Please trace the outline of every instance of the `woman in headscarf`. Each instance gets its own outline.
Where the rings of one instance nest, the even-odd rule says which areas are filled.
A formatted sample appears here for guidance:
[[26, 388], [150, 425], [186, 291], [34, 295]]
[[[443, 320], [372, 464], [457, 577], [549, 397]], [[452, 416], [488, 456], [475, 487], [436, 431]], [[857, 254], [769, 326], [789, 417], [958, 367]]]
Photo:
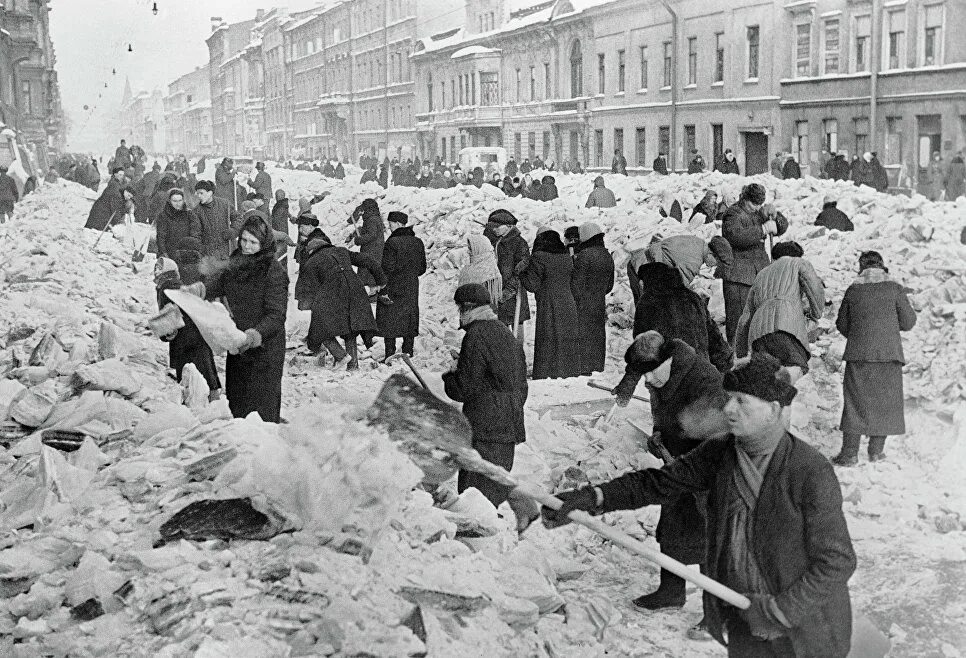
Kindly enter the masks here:
[[551, 201], [558, 198], [559, 195], [557, 187], [555, 183], [555, 177], [547, 175], [542, 178], [541, 191], [541, 199], [544, 201]]
[[285, 353], [285, 324], [288, 301], [288, 277], [284, 268], [277, 262], [275, 236], [269, 223], [261, 213], [254, 213], [242, 226], [237, 248], [219, 272], [202, 272], [209, 275], [207, 293], [209, 299], [221, 297], [231, 313], [237, 328], [245, 332], [246, 340], [234, 354], [228, 354], [226, 361], [226, 393], [233, 416], [243, 418], [256, 411], [263, 421], [276, 423], [280, 421], [281, 387]]
[[201, 220], [195, 213], [187, 208], [183, 191], [178, 188], [172, 188], [167, 195], [167, 203], [157, 217], [156, 224], [157, 256], [173, 258], [180, 242], [185, 238], [200, 238], [202, 234]]
[[545, 227], [538, 232], [534, 242], [532, 256], [521, 262], [519, 277], [524, 288], [536, 295], [536, 322], [532, 378], [537, 379], [580, 376], [577, 339], [577, 309], [571, 288], [571, 278], [575, 267], [569, 251], [556, 231]]
[[[348, 219], [348, 223], [354, 225], [354, 230], [347, 239], [347, 243], [353, 242], [360, 247], [360, 252], [370, 258], [377, 264], [382, 262], [385, 240], [385, 228], [377, 201], [373, 198], [368, 198], [363, 200]], [[357, 273], [365, 286], [375, 287], [377, 284], [373, 275], [368, 269], [364, 268]], [[360, 227], [357, 222], [361, 218], [362, 222]]]
[[866, 251], [859, 257], [859, 275], [846, 291], [837, 316], [836, 327], [847, 340], [843, 359], [846, 363], [843, 388], [843, 410], [840, 426], [843, 436], [842, 451], [831, 461], [838, 466], [854, 466], [857, 462], [857, 455], [862, 435], [869, 436], [868, 455], [870, 462], [884, 459], [884, 447], [887, 435], [905, 434], [902, 370], [904, 360], [900, 332], [911, 330], [916, 321], [916, 315], [902, 286], [888, 277], [888, 270], [879, 252]]
[[471, 283], [479, 283], [485, 286], [490, 293], [492, 306], [496, 311], [502, 298], [502, 276], [498, 266], [494, 249], [489, 239], [481, 234], [471, 234], [467, 240], [469, 262], [462, 268], [458, 281], [458, 287]]

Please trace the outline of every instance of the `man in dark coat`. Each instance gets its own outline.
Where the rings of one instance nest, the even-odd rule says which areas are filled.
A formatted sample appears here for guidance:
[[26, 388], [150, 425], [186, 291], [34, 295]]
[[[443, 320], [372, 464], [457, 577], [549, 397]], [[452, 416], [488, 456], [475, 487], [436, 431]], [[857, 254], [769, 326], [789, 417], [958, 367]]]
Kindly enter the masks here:
[[541, 181], [541, 200], [546, 201], [551, 201], [559, 197], [559, 193], [553, 176], [549, 175], [545, 175]]
[[729, 148], [726, 149], [721, 157], [715, 165], [715, 170], [719, 171], [722, 173], [739, 175], [739, 167], [732, 150]]
[[[366, 345], [370, 345], [372, 338], [378, 330], [365, 287], [353, 268], [357, 267], [367, 271], [375, 284], [381, 286], [385, 284], [385, 277], [378, 262], [365, 252], [352, 252], [345, 248], [334, 246], [325, 239], [324, 232], [319, 241], [311, 240], [302, 255], [302, 263], [296, 288], [300, 301], [308, 294], [312, 315], [306, 342], [308, 349], [313, 353], [319, 352], [324, 345], [334, 359], [333, 369], [345, 364], [347, 370], [355, 370], [359, 368], [357, 338], [361, 334]], [[339, 344], [337, 337], [343, 338], [344, 346]]]
[[828, 178], [834, 180], [849, 180], [850, 168], [848, 163], [846, 162], [844, 154], [835, 154], [834, 156], [827, 165], [827, 170]]
[[[524, 409], [528, 393], [526, 362], [523, 349], [503, 323], [497, 318], [490, 305], [490, 294], [483, 284], [473, 283], [458, 287], [454, 298], [460, 313], [460, 325], [465, 331], [458, 359], [453, 369], [443, 375], [444, 390], [450, 398], [463, 404], [462, 410], [472, 429], [472, 446], [484, 459], [509, 471], [513, 466], [516, 445], [526, 440]], [[509, 498], [510, 489], [472, 471], [460, 470], [458, 478], [458, 493], [474, 486], [496, 507]]]
[[525, 158], [521, 164], [520, 163], [519, 171], [520, 175], [524, 175], [532, 171], [532, 166], [528, 158]]
[[877, 153], [873, 152], [871, 154], [872, 157], [870, 162], [872, 175], [872, 180], [874, 188], [880, 192], [887, 192], [889, 185], [888, 175], [885, 169], [877, 157]]
[[632, 472], [604, 484], [556, 494], [565, 503], [558, 511], [543, 508], [544, 524], [553, 528], [570, 522], [567, 516], [576, 509], [599, 513], [674, 502], [680, 495], [707, 492], [707, 551], [704, 562], [707, 576], [750, 598], [750, 608], [741, 611], [706, 593], [703, 602], [708, 630], [721, 644], [727, 644], [729, 656], [845, 657], [850, 650], [852, 617], [848, 583], [857, 563], [842, 508], [841, 487], [828, 460], [813, 447], [787, 432], [788, 407], [798, 390], [777, 376], [779, 365], [769, 357], [755, 356], [748, 365], [725, 376], [723, 385], [730, 397], [723, 410], [731, 433], [725, 440], [708, 441], [662, 468]]
[[823, 205], [823, 208], [815, 222], [815, 226], [823, 226], [827, 228], [842, 231], [854, 231], [854, 225], [846, 214], [837, 208], [837, 202], [835, 198], [826, 195]]
[[257, 194], [261, 194], [262, 198], [267, 201], [273, 198], [272, 193], [272, 180], [270, 175], [265, 170], [265, 166], [264, 162], [257, 162], [255, 166], [257, 173], [254, 180], [248, 182], [248, 186], [254, 190]]
[[517, 175], [518, 171], [518, 167], [513, 155], [511, 155], [505, 167], [504, 174], [512, 179]]
[[604, 370], [606, 358], [606, 325], [607, 321], [606, 296], [613, 288], [615, 280], [615, 268], [613, 258], [604, 245], [604, 233], [596, 223], [588, 222], [579, 227], [580, 243], [575, 255], [572, 289], [577, 308], [579, 358], [582, 375]]
[[662, 175], [667, 175], [668, 173], [666, 157], [663, 152], [659, 152], [658, 156], [654, 160], [652, 164], [652, 170], [656, 173]]
[[692, 158], [689, 163], [688, 168], [688, 173], [693, 174], [702, 173], [705, 168], [705, 162], [703, 158], [696, 149], [692, 149]]
[[771, 207], [765, 205], [766, 195], [764, 187], [756, 182], [743, 187], [738, 201], [724, 212], [722, 219], [722, 234], [732, 248], [734, 261], [730, 267], [720, 263], [716, 275], [723, 280], [723, 289], [726, 317], [726, 329], [728, 340], [733, 344], [739, 318], [743, 311], [747, 295], [758, 273], [771, 263], [765, 247], [766, 236], [782, 235], [787, 229], [787, 221]]
[[385, 357], [396, 353], [396, 337], [402, 337], [402, 351], [410, 356], [414, 354], [414, 341], [419, 332], [419, 277], [426, 273], [425, 243], [415, 235], [412, 227], [407, 226], [408, 216], [403, 212], [391, 211], [387, 218], [391, 233], [385, 244], [381, 265], [387, 281], [379, 296], [376, 311], [376, 321], [385, 342]]
[[236, 204], [236, 199], [233, 163], [233, 159], [225, 157], [222, 161], [216, 168], [215, 173], [215, 195], [231, 204], [233, 208], [237, 209]]
[[385, 189], [387, 189], [389, 184], [389, 174], [390, 166], [388, 158], [381, 164], [380, 168], [377, 181], [379, 185]]
[[378, 178], [376, 172], [376, 168], [374, 164], [367, 169], [363, 173], [360, 180], [360, 184], [364, 184], [370, 182], [378, 182]]
[[154, 195], [161, 178], [161, 169], [160, 164], [156, 161], [152, 167], [151, 171], [146, 173], [141, 180], [141, 185], [143, 192], [143, 196], [147, 201]]
[[514, 330], [519, 328], [514, 326], [518, 295], [520, 304], [519, 319], [521, 324], [530, 319], [529, 301], [525, 291], [521, 290], [518, 272], [530, 254], [529, 246], [516, 227], [517, 220], [509, 211], [500, 209], [492, 212], [488, 218], [488, 223], [484, 234], [493, 244], [498, 266], [502, 276], [502, 296], [497, 312], [499, 320]]
[[802, 175], [800, 167], [797, 161], [793, 157], [789, 155], [782, 166], [782, 176], [785, 180], [802, 178]]
[[156, 221], [156, 231], [157, 253], [159, 258], [163, 257], [174, 258], [178, 246], [184, 238], [193, 238], [200, 239], [202, 235], [202, 228], [201, 221], [195, 213], [187, 208], [182, 190], [175, 188], [169, 192], [168, 200]]
[[614, 157], [612, 163], [612, 173], [617, 174], [627, 175], [626, 167], [627, 167], [626, 159], [621, 152], [620, 149], [614, 149]]
[[[356, 228], [346, 239], [346, 244], [353, 243], [360, 247], [360, 252], [368, 256], [378, 265], [382, 262], [385, 239], [385, 231], [382, 217], [377, 202], [374, 198], [367, 198], [354, 210], [347, 222]], [[359, 275], [364, 285], [372, 287], [378, 285], [370, 271], [364, 269]], [[359, 219], [363, 220], [360, 228], [357, 223]]]
[[125, 176], [122, 168], [116, 166], [112, 171], [112, 176], [100, 196], [94, 203], [84, 228], [103, 229], [109, 224], [121, 222], [128, 209], [123, 195]]
[[225, 199], [215, 196], [215, 186], [212, 182], [205, 180], [196, 182], [195, 189], [200, 202], [195, 211], [200, 219], [202, 228], [201, 238], [204, 250], [204, 255], [219, 260], [227, 260], [231, 252], [233, 244], [238, 235], [237, 230], [241, 221], [241, 217], [229, 204]]
[[114, 166], [117, 167], [126, 168], [132, 165], [133, 161], [130, 150], [126, 145], [126, 141], [122, 139], [118, 148], [116, 149], [114, 159]]
[[285, 191], [280, 189], [275, 191], [275, 202], [271, 212], [271, 220], [273, 231], [287, 232], [289, 223], [291, 218], [289, 212], [289, 200]]
[[710, 360], [720, 372], [725, 372], [732, 367], [733, 351], [726, 341], [709, 313], [706, 300], [686, 286], [677, 269], [662, 262], [651, 262], [640, 266], [638, 272], [641, 288], [640, 296], [636, 304], [633, 333], [635, 337], [649, 331], [657, 331], [667, 340], [680, 340], [692, 347], [698, 354]]
[[[682, 429], [678, 415], [691, 404], [703, 400], [719, 400], [723, 394], [721, 373], [703, 356], [681, 340], [667, 340], [659, 332], [649, 331], [638, 336], [625, 355], [627, 367], [624, 377], [614, 390], [619, 405], [627, 406], [642, 376], [646, 380], [653, 419], [653, 432], [648, 441], [649, 449], [655, 457], [662, 459], [661, 444], [674, 459], [698, 447], [706, 437], [688, 437]], [[705, 530], [705, 497], [685, 493], [669, 504], [663, 505], [656, 533], [661, 552], [685, 564], [703, 564], [706, 551]], [[634, 600], [635, 605], [644, 609], [679, 608], [684, 606], [686, 580], [662, 568], [659, 589]]]
[[344, 180], [345, 176], [345, 171], [344, 167], [342, 163], [337, 161], [334, 171], [333, 177], [338, 180]]
[[5, 221], [8, 216], [12, 215], [15, 203], [19, 200], [19, 194], [15, 180], [9, 176], [7, 167], [0, 166], [0, 222]]

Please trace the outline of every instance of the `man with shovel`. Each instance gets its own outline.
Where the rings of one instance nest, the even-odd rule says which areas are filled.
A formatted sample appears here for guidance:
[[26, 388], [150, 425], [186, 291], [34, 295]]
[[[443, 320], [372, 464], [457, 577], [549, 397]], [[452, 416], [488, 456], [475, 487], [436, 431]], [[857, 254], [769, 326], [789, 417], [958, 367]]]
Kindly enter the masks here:
[[664, 467], [628, 473], [608, 483], [557, 494], [565, 502], [558, 510], [542, 507], [545, 526], [553, 528], [571, 522], [567, 515], [576, 510], [598, 513], [670, 503], [683, 494], [708, 492], [707, 549], [705, 560], [708, 576], [749, 597], [752, 605], [743, 611], [705, 593], [704, 606], [709, 632], [728, 649], [728, 656], [813, 657], [845, 658], [851, 647], [852, 618], [848, 582], [857, 564], [842, 508], [841, 488], [830, 463], [815, 448], [787, 432], [788, 407], [798, 390], [778, 375], [780, 364], [768, 355], [754, 355], [748, 364], [725, 375], [724, 386], [730, 397], [723, 410], [731, 433], [724, 441], [708, 441]]

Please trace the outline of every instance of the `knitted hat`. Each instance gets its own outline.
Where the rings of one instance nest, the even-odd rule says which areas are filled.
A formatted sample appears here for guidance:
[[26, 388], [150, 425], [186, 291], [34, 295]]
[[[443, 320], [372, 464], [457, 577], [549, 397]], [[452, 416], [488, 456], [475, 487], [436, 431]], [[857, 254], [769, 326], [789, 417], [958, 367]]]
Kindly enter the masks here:
[[594, 237], [603, 234], [603, 230], [595, 222], [588, 222], [579, 226], [578, 232], [581, 242], [585, 242]]
[[487, 305], [491, 303], [491, 297], [489, 292], [484, 285], [477, 283], [469, 283], [458, 287], [454, 296], [454, 300], [458, 305], [467, 304], [473, 304], [479, 306]]
[[305, 225], [314, 227], [319, 226], [319, 221], [317, 217], [313, 213], [309, 212], [303, 212], [297, 217], [296, 223], [299, 227]]
[[781, 365], [775, 358], [770, 355], [762, 353], [754, 353], [750, 361], [745, 365], [728, 372], [724, 377], [723, 387], [726, 391], [744, 393], [758, 398], [768, 402], [778, 402], [784, 407], [790, 405], [797, 393], [797, 389], [784, 379], [778, 375]]
[[488, 218], [488, 223], [499, 225], [516, 225], [518, 220], [508, 211], [503, 209], [498, 209], [491, 213]]
[[389, 211], [387, 218], [387, 222], [393, 222], [398, 224], [405, 225], [408, 223], [408, 214], [398, 211]]

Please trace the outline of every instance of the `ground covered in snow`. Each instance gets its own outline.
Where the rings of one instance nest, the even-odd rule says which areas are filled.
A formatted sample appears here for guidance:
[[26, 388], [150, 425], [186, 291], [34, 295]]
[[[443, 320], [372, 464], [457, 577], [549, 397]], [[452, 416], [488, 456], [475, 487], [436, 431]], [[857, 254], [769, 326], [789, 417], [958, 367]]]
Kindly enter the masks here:
[[[578, 527], [549, 532], [535, 525], [518, 540], [508, 508], [499, 516], [469, 495], [443, 511], [424, 492], [408, 493], [419, 475], [382, 435], [363, 424], [364, 413], [388, 375], [405, 367], [379, 365], [380, 345], [367, 355], [359, 373], [332, 372], [299, 353], [308, 315], [290, 307], [282, 428], [228, 418], [224, 403], [205, 404], [196, 391], [177, 385], [166, 373], [166, 348], [145, 327], [157, 307], [151, 277], [154, 257], [133, 264], [131, 254], [141, 238], [121, 229], [102, 238], [83, 228], [91, 192], [65, 182], [43, 187], [19, 205], [12, 221], [0, 227], [0, 428], [5, 448], [0, 459], [0, 655], [394, 656], [721, 656], [721, 646], [687, 640], [684, 632], [700, 618], [700, 596], [692, 589], [684, 612], [640, 613], [629, 600], [657, 586], [657, 568]], [[824, 282], [831, 300], [793, 414], [794, 430], [831, 456], [838, 449], [843, 339], [833, 329], [834, 316], [861, 249], [881, 250], [894, 277], [908, 287], [920, 321], [905, 337], [908, 436], [889, 438], [887, 461], [838, 471], [860, 567], [851, 581], [853, 605], [892, 637], [892, 656], [959, 656], [966, 652], [966, 484], [966, 389], [961, 377], [966, 335], [966, 266], [957, 235], [966, 222], [966, 205], [894, 197], [823, 180], [779, 181], [761, 178]], [[620, 201], [614, 210], [583, 209], [592, 177], [557, 175], [561, 198], [551, 204], [508, 198], [492, 187], [421, 190], [358, 185], [358, 172], [344, 182], [326, 181], [315, 173], [273, 169], [274, 182], [294, 199], [329, 192], [314, 210], [335, 242], [349, 233], [348, 214], [366, 195], [378, 197], [382, 212], [404, 210], [427, 245], [430, 271], [422, 280], [423, 326], [415, 360], [440, 395], [440, 378], [461, 338], [451, 300], [468, 233], [479, 232], [492, 209], [509, 208], [529, 240], [542, 224], [558, 228], [596, 220], [618, 264], [618, 281], [610, 300], [610, 360], [600, 382], [617, 382], [633, 313], [624, 270], [626, 251], [659, 234], [713, 234], [715, 226], [686, 226], [658, 215], [676, 197], [688, 212], [709, 188], [732, 200], [747, 179], [717, 174], [640, 178], [606, 177]], [[612, 399], [579, 379], [533, 382], [527, 412], [528, 441], [517, 449], [516, 476], [558, 490], [655, 464], [627, 419], [649, 426], [649, 410], [636, 401], [604, 424]], [[164, 523], [192, 502], [246, 497], [279, 534], [272, 539], [173, 539], [160, 546]], [[851, 235], [810, 226], [829, 192], [858, 227]], [[652, 543], [658, 508], [605, 516], [607, 522]], [[44, 430], [81, 430], [79, 451], [66, 452], [41, 442]], [[721, 315], [720, 286], [705, 272], [698, 284]]]

